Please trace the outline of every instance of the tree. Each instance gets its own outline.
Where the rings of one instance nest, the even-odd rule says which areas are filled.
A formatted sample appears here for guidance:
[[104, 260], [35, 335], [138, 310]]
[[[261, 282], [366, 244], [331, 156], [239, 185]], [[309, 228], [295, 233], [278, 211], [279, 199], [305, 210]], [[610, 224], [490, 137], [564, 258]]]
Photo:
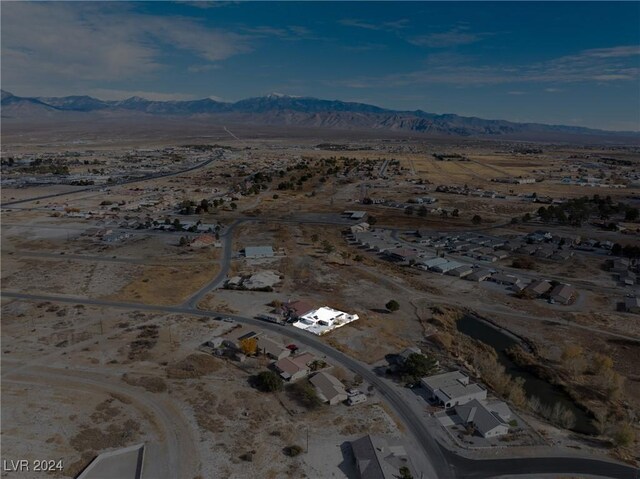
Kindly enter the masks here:
[[389, 300], [391, 301], [387, 302], [385, 306], [387, 310], [391, 311], [392, 312], [398, 311], [400, 308], [400, 307], [399, 303], [395, 300]]
[[203, 211], [208, 212], [209, 210], [209, 203], [207, 199], [202, 199], [200, 205], [200, 207]]
[[275, 200], [277, 200], [279, 197], [279, 195], [277, 194], [273, 194], [272, 198]]
[[237, 208], [237, 204], [235, 202], [231, 202], [229, 206], [230, 206], [232, 210], [238, 209]]
[[317, 242], [319, 238], [318, 234], [312, 234], [311, 236], [311, 240], [314, 244], [315, 243]]
[[305, 408], [310, 409], [315, 409], [322, 405], [322, 401], [319, 397], [315, 388], [308, 380], [303, 380], [289, 385], [287, 388], [287, 394]]
[[525, 222], [529, 222], [531, 219], [531, 214], [529, 213], [525, 213], [522, 218], [522, 221]]
[[239, 341], [239, 345], [241, 350], [245, 355], [250, 356], [255, 355], [257, 351], [258, 343], [256, 338], [246, 338]]
[[453, 209], [452, 213], [451, 213], [453, 217], [459, 217], [459, 209], [455, 208], [456, 209]]
[[377, 218], [375, 216], [369, 215], [367, 221], [371, 226], [375, 225], [377, 222]]
[[636, 221], [640, 215], [639, 209], [637, 208], [632, 208], [634, 207], [627, 209], [626, 213], [625, 214], [625, 221]]
[[418, 216], [422, 217], [426, 217], [428, 213], [426, 206], [423, 205], [419, 207], [418, 212]]
[[270, 392], [281, 391], [283, 388], [283, 380], [275, 373], [271, 371], [264, 371], [257, 374], [253, 379], [255, 384], [258, 389], [264, 392]]
[[187, 237], [181, 236], [179, 242], [179, 246], [186, 246], [188, 243]]
[[183, 229], [179, 219], [177, 217], [173, 222], [173, 226], [176, 230], [180, 231]]
[[399, 479], [414, 479], [414, 477], [411, 473], [410, 469], [406, 466], [403, 466], [399, 468], [399, 472], [400, 474]]
[[427, 376], [433, 373], [437, 366], [437, 362], [434, 357], [416, 353], [411, 353], [402, 366], [401, 372], [404, 379], [414, 382], [425, 376]]
[[404, 211], [405, 214], [408, 215], [413, 215], [414, 210], [413, 206], [407, 206]]
[[472, 219], [472, 222], [474, 225], [478, 225], [482, 223], [482, 218], [478, 215], [474, 215]]

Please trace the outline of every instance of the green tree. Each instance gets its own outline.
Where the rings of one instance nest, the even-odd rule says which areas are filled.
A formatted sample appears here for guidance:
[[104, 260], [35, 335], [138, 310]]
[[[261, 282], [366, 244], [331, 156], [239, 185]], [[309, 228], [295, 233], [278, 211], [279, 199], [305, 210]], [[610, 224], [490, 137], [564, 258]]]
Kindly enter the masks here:
[[318, 234], [312, 234], [311, 236], [311, 240], [314, 244], [315, 243], [319, 240], [319, 238]]
[[426, 217], [428, 213], [427, 207], [423, 205], [419, 207], [418, 212], [418, 216], [422, 217]]
[[625, 214], [625, 221], [636, 221], [640, 215], [639, 209], [637, 208], [628, 208]]
[[237, 204], [235, 202], [231, 202], [229, 206], [230, 206], [232, 210], [238, 209], [237, 208]]
[[410, 469], [406, 466], [403, 466], [399, 468], [399, 472], [400, 474], [399, 479], [414, 479], [414, 477], [411, 473]]
[[375, 216], [369, 215], [367, 221], [371, 226], [375, 225], [377, 222], [377, 218]]
[[254, 376], [254, 383], [258, 389], [264, 392], [272, 392], [281, 391], [283, 388], [283, 380], [275, 373], [271, 371], [263, 371]]
[[472, 219], [472, 222], [474, 225], [478, 225], [482, 223], [482, 218], [478, 215], [474, 215]]
[[402, 367], [401, 371], [404, 378], [413, 382], [417, 381], [421, 378], [429, 375], [433, 373], [437, 366], [437, 362], [434, 357], [416, 353], [412, 353], [407, 358]]
[[413, 215], [414, 210], [413, 206], [407, 206], [404, 211], [405, 214], [408, 215]]
[[389, 300], [391, 301], [387, 302], [385, 306], [387, 310], [391, 311], [392, 312], [398, 311], [400, 308], [400, 307], [399, 303], [395, 300]]
[[179, 246], [186, 246], [188, 243], [188, 241], [186, 237], [182, 236], [179, 241]]

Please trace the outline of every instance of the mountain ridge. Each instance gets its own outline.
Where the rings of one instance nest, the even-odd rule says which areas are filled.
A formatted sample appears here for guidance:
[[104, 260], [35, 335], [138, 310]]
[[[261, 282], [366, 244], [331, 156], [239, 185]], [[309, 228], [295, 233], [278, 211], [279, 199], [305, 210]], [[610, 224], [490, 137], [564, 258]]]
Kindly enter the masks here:
[[77, 114], [90, 115], [140, 113], [157, 116], [161, 115], [182, 117], [211, 118], [240, 121], [253, 124], [306, 126], [320, 128], [353, 129], [370, 129], [469, 137], [492, 137], [539, 134], [597, 135], [607, 137], [640, 137], [640, 132], [600, 130], [577, 126], [524, 123], [462, 116], [455, 114], [438, 114], [417, 110], [392, 110], [364, 103], [291, 96], [273, 93], [265, 96], [248, 98], [234, 102], [223, 102], [208, 98], [193, 100], [151, 100], [136, 96], [121, 100], [103, 100], [85, 95], [75, 95], [63, 97], [21, 97], [2, 90], [2, 119], [54, 118], [58, 115]]

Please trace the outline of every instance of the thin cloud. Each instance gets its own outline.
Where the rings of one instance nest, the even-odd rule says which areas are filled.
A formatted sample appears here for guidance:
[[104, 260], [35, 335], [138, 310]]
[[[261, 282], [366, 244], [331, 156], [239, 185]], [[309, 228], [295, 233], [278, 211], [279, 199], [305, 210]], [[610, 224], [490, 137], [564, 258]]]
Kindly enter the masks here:
[[407, 27], [409, 23], [409, 19], [402, 19], [379, 23], [374, 23], [359, 19], [346, 18], [339, 20], [339, 23], [344, 26], [364, 29], [378, 31], [398, 31]]
[[111, 5], [54, 3], [12, 2], [3, 5], [2, 26], [3, 81], [6, 85], [26, 87], [35, 84], [39, 86], [46, 77], [48, 85], [69, 88], [77, 87], [92, 81], [118, 81], [148, 77], [167, 67], [163, 60], [168, 47], [188, 52], [209, 63], [214, 63], [252, 50], [253, 37], [223, 30], [208, 28], [197, 20], [187, 17], [165, 17], [135, 13], [126, 9], [114, 9]]
[[530, 82], [535, 83], [552, 83], [557, 84], [583, 82], [595, 82], [638, 81], [640, 77], [640, 69], [637, 65], [637, 56], [640, 55], [640, 50], [627, 47], [614, 47], [605, 49], [586, 50], [579, 53], [529, 65], [474, 65], [448, 61], [448, 57], [438, 58], [433, 61], [427, 61], [428, 69], [390, 75], [381, 77], [357, 78], [345, 80], [342, 84], [354, 88], [364, 88], [386, 86], [403, 86], [425, 84], [478, 85], [503, 84]]
[[426, 35], [416, 36], [408, 39], [410, 44], [431, 48], [446, 48], [472, 44], [478, 42], [490, 35], [487, 33], [473, 33], [461, 28], [455, 28], [446, 32], [432, 33]]

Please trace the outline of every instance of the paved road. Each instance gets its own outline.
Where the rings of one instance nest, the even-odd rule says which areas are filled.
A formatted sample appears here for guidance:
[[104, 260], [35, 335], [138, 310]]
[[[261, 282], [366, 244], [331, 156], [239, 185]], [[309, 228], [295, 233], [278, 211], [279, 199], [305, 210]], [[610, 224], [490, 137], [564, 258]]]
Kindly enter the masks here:
[[193, 171], [206, 166], [215, 160], [220, 158], [223, 153], [219, 151], [218, 157], [207, 160], [191, 167], [173, 172], [151, 175], [138, 179], [127, 180], [110, 184], [97, 185], [65, 192], [39, 196], [20, 200], [16, 200], [2, 203], [0, 207], [15, 205], [46, 199], [70, 195], [85, 192], [92, 191], [129, 184], [159, 179], [182, 174]]
[[183, 307], [196, 308], [198, 303], [210, 292], [219, 287], [225, 280], [230, 266], [230, 262], [233, 254], [233, 231], [237, 226], [247, 220], [237, 220], [229, 226], [223, 236], [224, 240], [223, 245], [223, 249], [219, 263], [219, 271], [213, 279], [206, 284], [183, 303]]
[[64, 296], [40, 295], [3, 291], [2, 297], [39, 301], [53, 301], [76, 304], [80, 303], [92, 305], [128, 309], [187, 314], [214, 318], [219, 315], [231, 317], [237, 322], [270, 330], [287, 337], [298, 343], [314, 349], [325, 355], [333, 361], [349, 369], [371, 384], [393, 409], [411, 433], [417, 439], [434, 468], [426, 477], [437, 479], [458, 478], [487, 478], [499, 475], [536, 474], [595, 474], [613, 478], [626, 479], [638, 479], [638, 470], [630, 466], [605, 460], [573, 457], [558, 457], [540, 458], [530, 457], [482, 460], [466, 458], [442, 448], [435, 440], [426, 425], [393, 386], [375, 374], [369, 366], [345, 355], [314, 336], [301, 330], [235, 315], [200, 310], [183, 306], [161, 306]]

